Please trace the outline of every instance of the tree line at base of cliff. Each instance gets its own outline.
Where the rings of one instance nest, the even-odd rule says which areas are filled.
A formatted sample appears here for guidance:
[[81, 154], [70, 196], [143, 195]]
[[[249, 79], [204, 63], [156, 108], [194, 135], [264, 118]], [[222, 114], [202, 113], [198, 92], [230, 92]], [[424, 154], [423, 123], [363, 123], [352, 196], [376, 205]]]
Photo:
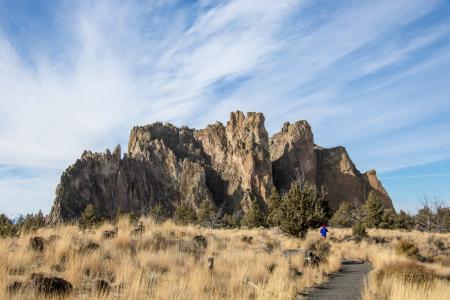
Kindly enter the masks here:
[[[393, 209], [385, 208], [375, 193], [370, 194], [367, 201], [362, 205], [355, 203], [343, 202], [333, 214], [328, 207], [326, 192], [306, 182], [293, 182], [289, 190], [283, 193], [273, 188], [268, 205], [268, 209], [263, 209], [257, 201], [252, 201], [250, 208], [243, 212], [237, 212], [232, 215], [224, 213], [223, 207], [215, 207], [212, 202], [206, 200], [201, 203], [200, 208], [196, 210], [189, 202], [182, 202], [177, 205], [175, 210], [170, 216], [160, 203], [152, 207], [149, 214], [156, 222], [160, 223], [170, 218], [180, 225], [194, 224], [211, 228], [233, 228], [278, 227], [287, 234], [298, 236], [303, 236], [310, 229], [317, 228], [323, 224], [328, 224], [334, 227], [353, 228], [354, 235], [362, 237], [366, 235], [366, 228], [374, 228], [412, 230], [431, 232], [450, 232], [450, 208], [436, 199], [432, 201], [425, 197], [421, 203], [421, 207], [415, 215], [410, 214], [402, 210], [397, 214]], [[11, 237], [18, 236], [22, 232], [33, 232], [42, 227], [46, 226], [46, 218], [40, 210], [38, 213], [19, 217], [15, 220], [11, 220], [4, 214], [0, 214], [0, 237]], [[101, 225], [105, 220], [100, 219], [94, 206], [90, 203], [77, 221], [78, 226], [84, 230]], [[138, 215], [117, 211], [116, 220], [127, 215], [132, 223], [137, 223], [139, 219]]]

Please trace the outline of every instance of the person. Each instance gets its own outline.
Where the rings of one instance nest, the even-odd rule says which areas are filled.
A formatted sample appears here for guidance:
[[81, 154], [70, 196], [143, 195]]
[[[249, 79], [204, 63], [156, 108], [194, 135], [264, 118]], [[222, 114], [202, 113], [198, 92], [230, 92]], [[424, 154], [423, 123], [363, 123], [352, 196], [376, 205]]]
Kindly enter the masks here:
[[323, 238], [327, 238], [326, 237], [328, 230], [326, 224], [323, 224], [321, 228], [320, 229], [320, 234], [321, 234]]

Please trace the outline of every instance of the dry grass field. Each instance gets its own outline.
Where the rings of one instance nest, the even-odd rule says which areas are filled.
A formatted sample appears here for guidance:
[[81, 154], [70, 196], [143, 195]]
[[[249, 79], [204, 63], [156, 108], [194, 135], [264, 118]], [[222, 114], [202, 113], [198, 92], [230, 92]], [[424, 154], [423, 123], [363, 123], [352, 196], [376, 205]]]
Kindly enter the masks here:
[[[145, 232], [133, 232], [134, 228], [126, 219], [119, 221], [117, 236], [105, 238], [104, 232], [115, 228], [110, 223], [89, 232], [82, 232], [75, 226], [62, 226], [55, 228], [42, 228], [32, 235], [23, 234], [18, 238], [0, 239], [0, 299], [46, 299], [59, 297], [39, 294], [26, 283], [38, 273], [63, 278], [72, 284], [73, 289], [66, 299], [287, 299], [301, 298], [302, 290], [327, 280], [327, 275], [339, 269], [341, 258], [368, 260], [373, 263], [373, 270], [366, 281], [362, 296], [364, 300], [375, 299], [450, 299], [450, 282], [446, 279], [450, 274], [450, 256], [445, 254], [436, 255], [450, 247], [450, 234], [430, 234], [382, 230], [370, 230], [368, 239], [358, 243], [351, 240], [351, 230], [331, 229], [330, 242], [331, 247], [327, 258], [317, 265], [306, 264], [303, 252], [294, 252], [287, 256], [285, 250], [292, 249], [312, 249], [317, 245], [326, 247], [327, 243], [320, 240], [317, 232], [310, 232], [305, 240], [287, 236], [276, 229], [211, 229], [193, 226], [178, 226], [169, 221], [162, 224], [156, 224], [150, 219], [144, 219]], [[30, 246], [30, 237], [41, 236], [44, 240], [44, 248], [36, 250]], [[406, 254], [400, 250], [399, 244], [403, 241], [410, 241], [417, 247]], [[22, 287], [14, 292], [6, 287], [13, 281], [22, 282]], [[429, 257], [434, 255], [433, 262], [418, 262], [418, 255]], [[207, 261], [214, 258], [214, 266], [211, 270]], [[206, 238], [206, 244], [202, 238], [193, 238], [200, 235]]]
[[[83, 233], [75, 226], [62, 226], [58, 228], [43, 228], [31, 236], [39, 236], [45, 238], [45, 249], [41, 252], [32, 250], [29, 245], [30, 235], [23, 235], [17, 239], [2, 239], [0, 245], [0, 299], [33, 299], [41, 297], [25, 287], [13, 295], [5, 287], [14, 280], [25, 283], [34, 273], [42, 273], [63, 278], [73, 284], [73, 290], [67, 298], [98, 299], [291, 299], [305, 287], [312, 286], [325, 280], [327, 274], [337, 271], [340, 266], [340, 254], [332, 250], [326, 262], [316, 267], [305, 265], [303, 253], [286, 257], [282, 254], [283, 250], [300, 248], [306, 243], [314, 242], [313, 237], [303, 241], [285, 235], [276, 230], [257, 229], [249, 230], [215, 230], [191, 226], [182, 227], [169, 222], [159, 225], [147, 218], [144, 222], [145, 230], [143, 234], [132, 234], [133, 228], [126, 219], [119, 222], [117, 237], [104, 239], [103, 231], [113, 229], [113, 225], [105, 225], [93, 231]], [[195, 235], [201, 235], [207, 238], [206, 248], [193, 241]], [[214, 257], [214, 270], [208, 269], [208, 260]], [[98, 286], [99, 279], [108, 282], [109, 287]]]

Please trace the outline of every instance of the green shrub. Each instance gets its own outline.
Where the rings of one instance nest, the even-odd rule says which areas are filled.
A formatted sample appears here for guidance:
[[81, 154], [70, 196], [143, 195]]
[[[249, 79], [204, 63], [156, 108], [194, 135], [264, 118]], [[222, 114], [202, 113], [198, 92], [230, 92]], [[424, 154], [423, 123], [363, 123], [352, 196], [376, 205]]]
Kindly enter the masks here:
[[414, 227], [415, 226], [414, 221], [414, 217], [402, 210], [400, 210], [396, 217], [395, 227], [399, 229], [410, 230], [412, 230]]
[[234, 228], [239, 227], [240, 223], [241, 223], [242, 215], [238, 213], [235, 213], [232, 215], [225, 213], [221, 218], [222, 223], [224, 227], [230, 228]]
[[150, 215], [157, 223], [161, 223], [169, 217], [168, 210], [159, 202], [158, 202], [150, 208]]
[[18, 231], [17, 228], [6, 215], [2, 214], [0, 216], [0, 237], [9, 237], [16, 236]]
[[368, 235], [365, 225], [363, 223], [359, 222], [359, 223], [354, 224], [352, 228], [352, 234], [357, 240], [361, 240], [363, 238], [367, 237]]
[[383, 215], [384, 211], [383, 205], [380, 200], [376, 193], [372, 191], [373, 192], [370, 192], [367, 200], [362, 207], [364, 216], [364, 222], [366, 227], [371, 228], [378, 228], [382, 220]]
[[447, 250], [447, 248], [444, 241], [442, 239], [438, 238], [433, 235], [434, 236], [431, 236], [427, 239], [427, 243], [432, 247], [439, 251], [443, 251]]
[[380, 222], [378, 226], [379, 228], [388, 229], [394, 229], [396, 225], [396, 221], [397, 217], [393, 209], [384, 209], [383, 212]]
[[246, 226], [250, 228], [265, 226], [265, 216], [260, 207], [258, 202], [256, 200], [252, 200], [251, 206], [249, 210], [246, 211], [241, 221], [241, 225]]
[[282, 198], [279, 192], [275, 186], [272, 190], [271, 195], [268, 202], [269, 213], [267, 219], [267, 221], [268, 225], [273, 226], [279, 226], [281, 222], [282, 216], [282, 214], [280, 208], [282, 200]]
[[90, 229], [99, 223], [99, 221], [97, 217], [95, 208], [93, 204], [88, 204], [86, 207], [79, 220], [78, 223], [79, 228], [83, 230]]
[[315, 236], [317, 237], [309, 237], [304, 243], [302, 248], [303, 248], [308, 252], [312, 252], [314, 255], [323, 259], [328, 257], [329, 254], [331, 249], [331, 244], [327, 241], [320, 237]]
[[407, 240], [400, 240], [395, 247], [397, 254], [404, 255], [408, 257], [412, 257], [417, 258], [419, 254], [419, 250], [415, 244], [411, 241]]
[[280, 208], [280, 226], [282, 230], [290, 234], [304, 236], [308, 229], [313, 228], [317, 228], [322, 224], [327, 221], [327, 210], [326, 195], [323, 190], [318, 190], [315, 186], [308, 183], [304, 183], [294, 182], [287, 193], [283, 195], [279, 210]]
[[137, 215], [133, 213], [129, 213], [128, 216], [129, 223], [134, 226], [137, 226], [140, 219], [141, 218]]
[[24, 217], [19, 219], [20, 220], [16, 223], [16, 227], [21, 231], [26, 232], [24, 233], [34, 232], [41, 228], [45, 226], [45, 218], [42, 212], [40, 210], [38, 213], [34, 214], [28, 214]]
[[183, 225], [191, 224], [195, 223], [197, 219], [197, 215], [195, 210], [193, 206], [189, 203], [187, 202], [183, 202], [176, 206], [175, 213], [175, 221], [180, 224]]
[[330, 222], [334, 227], [338, 227], [349, 228], [353, 226], [355, 222], [352, 216], [355, 208], [354, 206], [347, 202], [342, 202], [337, 210], [332, 217]]

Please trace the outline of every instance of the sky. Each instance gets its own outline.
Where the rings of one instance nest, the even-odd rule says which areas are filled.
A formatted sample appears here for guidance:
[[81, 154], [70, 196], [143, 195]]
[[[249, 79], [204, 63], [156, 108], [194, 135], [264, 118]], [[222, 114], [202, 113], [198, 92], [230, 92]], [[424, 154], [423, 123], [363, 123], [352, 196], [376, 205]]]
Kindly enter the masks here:
[[126, 150], [129, 131], [134, 126], [160, 121], [200, 128], [216, 121], [226, 122], [232, 110], [264, 112], [268, 134], [277, 133], [285, 121], [307, 120], [312, 126], [316, 144], [326, 147], [344, 145], [360, 171], [375, 169], [397, 208], [415, 212], [423, 195], [435, 197], [450, 205], [450, 2], [445, 0], [347, 1], [247, 1], [163, 1], [100, 1], [0, 0], [0, 211], [10, 215], [50, 210], [61, 173], [80, 156], [84, 149], [101, 151], [119, 144]]

